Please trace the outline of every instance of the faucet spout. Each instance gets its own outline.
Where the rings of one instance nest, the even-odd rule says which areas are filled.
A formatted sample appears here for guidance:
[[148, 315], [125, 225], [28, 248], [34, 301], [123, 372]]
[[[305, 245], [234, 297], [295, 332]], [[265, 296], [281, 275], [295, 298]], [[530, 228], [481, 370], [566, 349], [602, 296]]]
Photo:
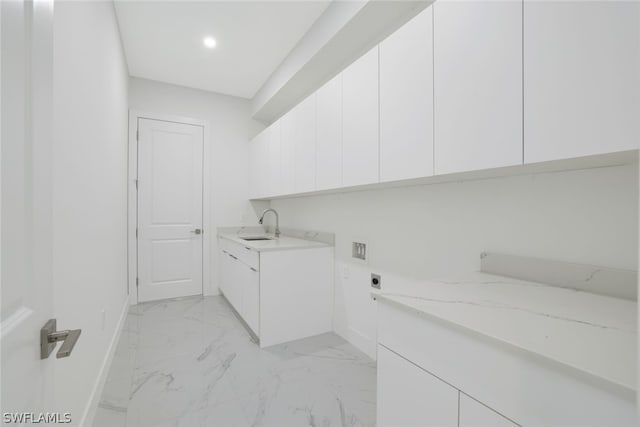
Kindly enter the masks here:
[[263, 222], [264, 218], [267, 213], [271, 212], [275, 215], [276, 221], [275, 233], [274, 233], [276, 238], [279, 238], [280, 234], [279, 225], [279, 216], [276, 210], [272, 208], [268, 208], [262, 212], [261, 216], [259, 220], [259, 224], [263, 224]]

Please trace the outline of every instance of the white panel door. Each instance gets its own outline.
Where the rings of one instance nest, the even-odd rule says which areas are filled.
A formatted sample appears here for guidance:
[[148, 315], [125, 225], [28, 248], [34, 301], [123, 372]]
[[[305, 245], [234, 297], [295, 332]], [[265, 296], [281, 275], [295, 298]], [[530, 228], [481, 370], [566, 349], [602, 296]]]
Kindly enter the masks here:
[[377, 425], [383, 427], [458, 427], [458, 391], [444, 382], [381, 345], [378, 345], [377, 360]]
[[295, 193], [302, 193], [316, 190], [316, 97], [314, 93], [294, 108], [295, 120], [295, 133], [296, 137], [295, 144], [294, 170], [295, 178], [295, 185], [294, 189]]
[[375, 183], [379, 182], [379, 137], [378, 48], [377, 46], [344, 70], [343, 75], [343, 186], [350, 186]]
[[525, 117], [524, 156], [527, 163], [635, 149], [640, 147], [640, 1], [535, 1], [525, 0], [524, 5], [524, 87]]
[[522, 0], [471, 1], [439, 0], [434, 3], [434, 83], [435, 105], [435, 174], [442, 174], [522, 164], [523, 127], [522, 122], [523, 107], [522, 82]]
[[203, 152], [203, 130], [201, 126], [147, 119], [139, 119], [138, 126], [139, 135], [138, 148], [138, 177], [139, 181], [138, 198], [138, 302], [200, 294], [202, 293], [202, 235], [196, 230], [202, 230]]
[[463, 393], [460, 393], [459, 412], [459, 427], [517, 427], [517, 425], [497, 412], [473, 399]]
[[342, 184], [342, 75], [340, 74], [320, 88], [316, 94], [317, 116], [316, 167], [316, 189], [319, 190], [339, 188]]
[[380, 45], [380, 181], [385, 182], [433, 175], [433, 17], [432, 6], [422, 12], [386, 39]]
[[[0, 2], [0, 14], [2, 46], [1, 54], [1, 128], [1, 271], [0, 324], [1, 374], [0, 399], [4, 425], [4, 413], [8, 413], [12, 423], [19, 425], [33, 425], [28, 419], [11, 418], [14, 413], [19, 417], [25, 413], [36, 414], [57, 410], [55, 395], [54, 364], [65, 363], [56, 359], [55, 351], [45, 360], [40, 359], [40, 330], [48, 319], [53, 318], [52, 249], [53, 244], [52, 215], [52, 170], [53, 86], [51, 78], [53, 70], [53, 9], [48, 3], [38, 2]], [[58, 329], [72, 329], [84, 326], [58, 323]], [[82, 414], [71, 414], [73, 423], [80, 424]], [[81, 336], [77, 345], [81, 348], [83, 340]]]

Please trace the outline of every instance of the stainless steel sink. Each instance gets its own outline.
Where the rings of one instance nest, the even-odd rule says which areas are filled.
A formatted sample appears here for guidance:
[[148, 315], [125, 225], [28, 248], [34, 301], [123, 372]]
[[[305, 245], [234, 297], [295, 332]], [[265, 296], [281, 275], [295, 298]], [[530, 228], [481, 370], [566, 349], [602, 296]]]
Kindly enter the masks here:
[[240, 239], [247, 241], [259, 241], [270, 240], [274, 240], [274, 238], [267, 237], [261, 236], [258, 236], [254, 237], [243, 237]]

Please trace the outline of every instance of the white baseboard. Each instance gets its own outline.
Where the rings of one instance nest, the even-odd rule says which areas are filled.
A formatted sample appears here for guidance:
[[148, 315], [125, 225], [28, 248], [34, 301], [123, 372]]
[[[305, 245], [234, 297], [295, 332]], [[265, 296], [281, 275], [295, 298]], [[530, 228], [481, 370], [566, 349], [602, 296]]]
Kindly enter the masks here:
[[221, 295], [220, 289], [219, 288], [217, 284], [216, 284], [204, 289], [203, 290], [203, 296], [214, 296]]
[[351, 344], [358, 349], [374, 360], [376, 360], [377, 353], [376, 348], [377, 342], [350, 327], [346, 328], [334, 328], [335, 333], [340, 336]]
[[100, 399], [102, 394], [107, 377], [124, 325], [130, 305], [128, 296], [124, 301], [120, 316], [104, 359], [90, 396], [79, 425], [84, 426], [92, 426]]

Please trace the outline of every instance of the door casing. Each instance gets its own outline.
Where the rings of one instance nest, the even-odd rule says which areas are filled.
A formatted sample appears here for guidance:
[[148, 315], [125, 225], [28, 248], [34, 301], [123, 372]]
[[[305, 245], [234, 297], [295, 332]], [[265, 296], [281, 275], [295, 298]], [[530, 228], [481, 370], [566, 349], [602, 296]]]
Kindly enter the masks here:
[[148, 119], [202, 126], [204, 130], [203, 135], [203, 238], [202, 288], [203, 295], [210, 295], [211, 273], [210, 245], [212, 236], [216, 234], [212, 227], [211, 212], [211, 182], [212, 148], [209, 143], [210, 127], [209, 121], [185, 117], [155, 113], [137, 110], [129, 110], [128, 162], [128, 218], [127, 223], [128, 245], [127, 251], [128, 267], [128, 289], [130, 305], [138, 304], [138, 296], [136, 280], [138, 276], [137, 245], [136, 229], [137, 225], [137, 194], [136, 179], [138, 172], [137, 128], [139, 119]]

